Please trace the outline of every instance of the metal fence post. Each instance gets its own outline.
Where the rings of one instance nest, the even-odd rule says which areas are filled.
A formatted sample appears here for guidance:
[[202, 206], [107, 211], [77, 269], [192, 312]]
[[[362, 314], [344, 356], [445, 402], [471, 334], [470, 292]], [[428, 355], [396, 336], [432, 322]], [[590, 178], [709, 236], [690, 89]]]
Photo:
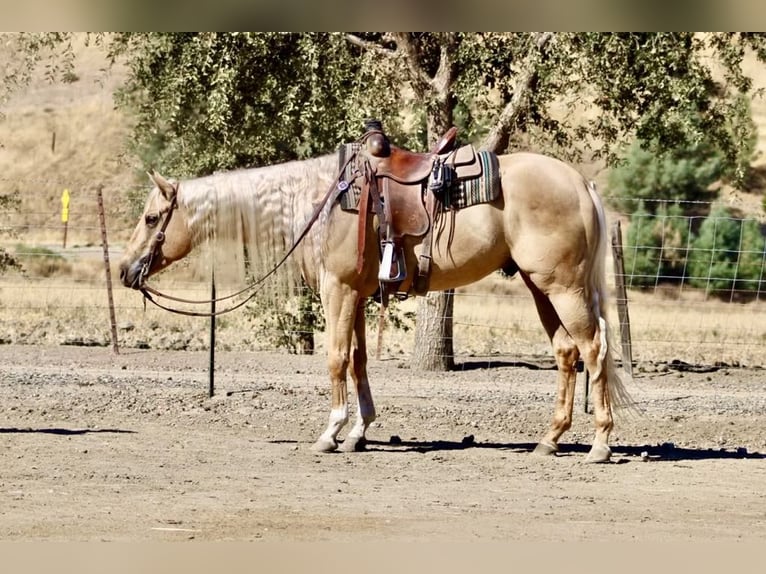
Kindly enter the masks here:
[[209, 364], [209, 389], [208, 391], [209, 397], [213, 397], [215, 390], [214, 376], [215, 368], [215, 351], [216, 319], [215, 313], [216, 309], [216, 297], [215, 276], [213, 270], [211, 281], [211, 306], [210, 329], [210, 341]]

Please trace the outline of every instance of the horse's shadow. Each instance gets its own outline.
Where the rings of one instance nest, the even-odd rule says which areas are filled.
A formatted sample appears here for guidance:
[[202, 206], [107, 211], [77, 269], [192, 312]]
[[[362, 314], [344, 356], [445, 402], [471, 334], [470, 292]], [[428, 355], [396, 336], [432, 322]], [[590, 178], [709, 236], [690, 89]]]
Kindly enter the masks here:
[[[662, 461], [741, 459], [766, 459], [766, 454], [748, 451], [744, 448], [726, 449], [680, 448], [668, 442], [659, 445], [649, 446], [612, 445], [613, 462], [626, 462], [630, 460], [621, 457], [634, 457], [639, 460]], [[532, 453], [538, 443], [518, 443], [476, 442], [470, 436], [458, 441], [406, 441], [397, 439], [386, 441], [367, 440], [366, 450], [382, 452], [414, 452], [423, 453], [481, 448], [500, 450], [522, 453]], [[565, 456], [586, 453], [590, 450], [590, 445], [574, 443], [560, 443], [558, 456]]]
[[29, 427], [25, 428], [11, 427], [6, 428], [0, 428], [0, 434], [48, 434], [60, 436], [71, 436], [102, 433], [113, 434], [134, 434], [136, 431], [121, 429], [69, 429], [56, 427], [42, 428], [33, 428]]

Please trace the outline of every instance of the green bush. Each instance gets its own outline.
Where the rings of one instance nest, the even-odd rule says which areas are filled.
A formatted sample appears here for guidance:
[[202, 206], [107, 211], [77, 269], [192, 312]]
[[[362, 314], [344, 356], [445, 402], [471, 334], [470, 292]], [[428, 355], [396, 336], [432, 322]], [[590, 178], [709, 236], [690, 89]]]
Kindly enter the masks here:
[[[245, 307], [245, 312], [249, 318], [263, 334], [270, 344], [276, 347], [285, 349], [291, 354], [312, 354], [314, 350], [314, 333], [325, 329], [324, 315], [319, 296], [316, 292], [304, 286], [300, 294], [276, 304], [272, 301], [256, 298]], [[414, 327], [415, 313], [400, 310], [397, 298], [390, 298], [385, 322], [392, 328], [406, 332]], [[368, 331], [371, 327], [377, 329], [380, 307], [372, 298], [366, 298], [364, 310]]]
[[290, 354], [313, 354], [315, 345], [314, 338], [314, 332], [324, 330], [324, 317], [318, 295], [312, 290], [303, 285], [300, 293], [287, 299], [274, 301], [267, 298], [263, 299], [257, 297], [245, 307], [245, 312], [248, 317], [262, 332], [267, 341], [273, 346], [286, 349]]
[[[10, 269], [21, 270], [21, 265], [16, 257], [4, 248], [0, 247], [0, 276]], [[0, 210], [16, 211], [21, 204], [20, 196], [18, 190], [11, 193], [0, 193]], [[2, 229], [0, 232], [3, 235], [8, 235], [13, 236], [14, 234], [6, 229]]]
[[[693, 202], [714, 200], [715, 193], [708, 191], [710, 185], [719, 180], [731, 182], [738, 186], [746, 184], [752, 177], [751, 163], [755, 155], [757, 143], [757, 129], [752, 119], [749, 99], [741, 96], [734, 101], [732, 111], [727, 120], [727, 130], [731, 133], [737, 149], [722, 149], [711, 134], [696, 142], [684, 142], [672, 148], [663, 148], [656, 139], [651, 141], [636, 139], [620, 162], [609, 172], [610, 205], [628, 215], [637, 210], [639, 202], [643, 200], [649, 213], [656, 213], [665, 202], [682, 202], [687, 213], [695, 208]], [[690, 125], [698, 125], [701, 118], [692, 114], [687, 119]], [[706, 133], [702, 126], [697, 126], [702, 134]]]
[[23, 268], [17, 259], [3, 248], [0, 248], [0, 275], [11, 269], [20, 270]]
[[629, 287], [638, 287], [653, 286], [660, 282], [675, 281], [684, 276], [689, 239], [689, 218], [684, 215], [680, 206], [676, 204], [663, 204], [659, 209], [657, 214], [652, 214], [647, 211], [643, 201], [639, 201], [637, 210], [633, 214], [627, 232], [627, 245], [625, 251], [625, 266]]
[[610, 204], [623, 213], [632, 214], [638, 209], [640, 202], [644, 201], [644, 208], [653, 215], [667, 201], [688, 202], [710, 199], [710, 194], [706, 189], [721, 176], [724, 171], [723, 155], [702, 144], [686, 149], [676, 150], [658, 155], [650, 151], [637, 140], [630, 147], [624, 161], [609, 172]]
[[702, 224], [688, 256], [688, 267], [689, 283], [693, 286], [705, 289], [706, 293], [724, 297], [734, 298], [745, 293], [760, 292], [766, 291], [766, 279], [764, 275], [764, 261], [766, 257], [766, 241], [757, 221], [735, 218], [730, 209], [719, 205]]

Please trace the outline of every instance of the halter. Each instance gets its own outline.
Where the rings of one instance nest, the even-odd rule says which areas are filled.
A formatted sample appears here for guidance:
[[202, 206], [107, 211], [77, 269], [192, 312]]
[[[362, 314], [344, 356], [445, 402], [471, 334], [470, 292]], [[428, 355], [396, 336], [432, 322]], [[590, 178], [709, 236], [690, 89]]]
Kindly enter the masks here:
[[[180, 184], [173, 184], [174, 193], [161, 228], [156, 234], [149, 256], [142, 267], [140, 289], [145, 299], [160, 308], [181, 315], [201, 317], [213, 317], [227, 313], [239, 308], [252, 299], [257, 293], [256, 288], [272, 275], [283, 265], [305, 237], [327, 204], [335, 201], [339, 195], [347, 190], [348, 184], [341, 179], [346, 168], [356, 156], [356, 152], [349, 156], [339, 170], [321, 201], [316, 206], [312, 214], [291, 247], [277, 264], [262, 277], [238, 291], [223, 297], [200, 300], [190, 300], [165, 294], [146, 284], [145, 280], [148, 275], [152, 263], [165, 239], [165, 233], [173, 212], [177, 207], [177, 196]], [[233, 298], [252, 290], [252, 292], [243, 300], [235, 305], [219, 311], [203, 312], [187, 311], [166, 306], [154, 300], [151, 294], [176, 302], [199, 305], [208, 305]]]

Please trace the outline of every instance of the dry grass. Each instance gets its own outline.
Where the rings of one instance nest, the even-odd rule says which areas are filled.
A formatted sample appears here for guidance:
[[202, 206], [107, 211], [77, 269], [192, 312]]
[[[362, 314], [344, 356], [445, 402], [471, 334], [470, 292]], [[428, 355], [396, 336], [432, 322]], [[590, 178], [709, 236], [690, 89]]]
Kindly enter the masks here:
[[[125, 202], [138, 168], [125, 153], [125, 138], [131, 126], [115, 109], [110, 95], [125, 75], [120, 67], [105, 74], [105, 58], [96, 48], [77, 45], [76, 83], [50, 86], [41, 76], [3, 108], [6, 118], [0, 125], [0, 193], [18, 192], [21, 204], [17, 214], [3, 214], [1, 227], [14, 233], [0, 238], [0, 245], [12, 251], [19, 242], [32, 249], [45, 245], [64, 256], [47, 271], [32, 260], [27, 262], [28, 276], [9, 273], [0, 280], [0, 341], [60, 343], [79, 340], [108, 345], [110, 332], [95, 189], [103, 184], [113, 268], [133, 224]], [[630, 292], [630, 312], [634, 359], [639, 361], [680, 360], [709, 364], [717, 361], [766, 366], [766, 303], [726, 304], [707, 301], [690, 291], [677, 298]], [[521, 356], [549, 357], [549, 347], [530, 297], [520, 280], [493, 276], [457, 293], [455, 308], [455, 348], [460, 360], [500, 360]], [[206, 348], [209, 326], [208, 320], [176, 316], [149, 306], [145, 312], [139, 294], [115, 285], [114, 295], [121, 344]], [[173, 269], [159, 279], [159, 285], [179, 295], [206, 298], [209, 294], [209, 263], [203, 255]], [[219, 320], [218, 346], [233, 349], [263, 348], [268, 338], [244, 312], [237, 311]], [[413, 346], [413, 332], [386, 331], [384, 355], [406, 355]], [[728, 200], [759, 214], [762, 189], [749, 194], [726, 191]], [[759, 132], [759, 149], [766, 150], [766, 101], [757, 98], [751, 105]], [[65, 187], [72, 195], [66, 251], [60, 249], [64, 230], [60, 218], [60, 196]], [[748, 61], [748, 68], [755, 78], [756, 87], [766, 87], [766, 74], [759, 63]], [[219, 293], [235, 290], [240, 284], [219, 276]], [[591, 164], [582, 169], [604, 181], [605, 174]], [[402, 303], [402, 310], [415, 310], [415, 301]], [[375, 325], [369, 327], [372, 346], [376, 338]], [[612, 323], [616, 325], [616, 311], [612, 310]], [[55, 150], [50, 149], [55, 132]]]

